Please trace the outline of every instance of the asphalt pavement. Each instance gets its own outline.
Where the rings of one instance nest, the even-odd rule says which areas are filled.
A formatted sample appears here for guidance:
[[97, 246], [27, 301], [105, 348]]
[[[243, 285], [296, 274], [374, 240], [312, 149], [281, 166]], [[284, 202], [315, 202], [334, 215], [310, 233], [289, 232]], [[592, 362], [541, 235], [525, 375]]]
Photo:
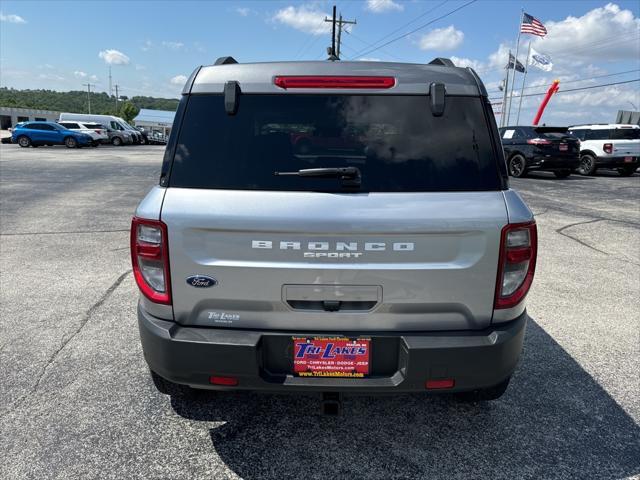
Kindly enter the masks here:
[[139, 345], [135, 309], [137, 292], [131, 273], [129, 253], [129, 224], [135, 205], [158, 180], [163, 148], [150, 146], [69, 150], [62, 147], [21, 149], [14, 145], [0, 145], [0, 399], [0, 479], [213, 478], [218, 479], [349, 478], [618, 479], [640, 475], [640, 174], [625, 179], [613, 173], [559, 180], [545, 173], [511, 182], [536, 213], [540, 238], [537, 275], [528, 301], [530, 317], [522, 360], [506, 394], [494, 403], [462, 404], [446, 396], [346, 397], [341, 417], [320, 416], [318, 398], [311, 396], [234, 393], [204, 393], [194, 399], [159, 394], [149, 378]]

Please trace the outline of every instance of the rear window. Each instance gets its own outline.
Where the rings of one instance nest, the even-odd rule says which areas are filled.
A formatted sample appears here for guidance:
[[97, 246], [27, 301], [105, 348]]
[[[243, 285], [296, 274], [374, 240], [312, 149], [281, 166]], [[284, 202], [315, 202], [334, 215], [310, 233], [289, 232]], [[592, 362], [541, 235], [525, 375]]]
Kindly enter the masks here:
[[533, 129], [537, 137], [551, 140], [558, 139], [566, 138], [569, 134], [567, 128], [559, 127], [553, 127], [555, 128], [547, 127], [541, 127]]
[[358, 192], [386, 192], [472, 190], [499, 190], [501, 185], [496, 159], [480, 97], [447, 97], [445, 113], [440, 117], [432, 116], [427, 96], [353, 95], [241, 95], [236, 116], [226, 115], [223, 95], [192, 95], [188, 102], [176, 146], [168, 186], [196, 188], [254, 190], [311, 191], [343, 192], [340, 179], [291, 176], [276, 176], [273, 172], [296, 172], [300, 169], [346, 167], [357, 167], [363, 179]]
[[611, 139], [616, 140], [625, 140], [623, 139], [632, 140], [636, 140], [640, 139], [640, 129], [635, 128], [620, 128], [611, 130]]
[[79, 129], [81, 128], [79, 124], [70, 122], [59, 122], [60, 125], [68, 129]]

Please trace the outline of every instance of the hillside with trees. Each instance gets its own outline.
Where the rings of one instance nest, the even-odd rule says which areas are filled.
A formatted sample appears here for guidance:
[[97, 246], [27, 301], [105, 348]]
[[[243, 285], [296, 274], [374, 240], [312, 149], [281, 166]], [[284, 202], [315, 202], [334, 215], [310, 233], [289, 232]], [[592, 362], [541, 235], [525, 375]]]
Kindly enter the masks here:
[[[11, 88], [3, 87], [0, 90], [0, 106], [9, 107], [32, 108], [65, 112], [84, 113], [88, 111], [87, 92], [79, 91], [60, 92], [51, 90], [19, 90]], [[119, 115], [129, 121], [136, 116], [141, 108], [150, 109], [176, 111], [179, 100], [144, 96], [122, 97], [118, 103], [118, 109], [116, 113], [116, 105], [115, 96], [110, 96], [104, 92], [90, 94], [91, 113], [102, 114]]]

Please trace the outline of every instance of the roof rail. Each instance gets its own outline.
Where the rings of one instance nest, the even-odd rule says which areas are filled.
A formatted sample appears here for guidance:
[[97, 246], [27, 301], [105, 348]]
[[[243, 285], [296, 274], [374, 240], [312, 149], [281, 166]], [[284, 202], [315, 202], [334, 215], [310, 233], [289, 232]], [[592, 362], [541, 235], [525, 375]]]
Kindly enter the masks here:
[[449, 59], [447, 58], [439, 57], [435, 57], [430, 63], [429, 61], [429, 65], [437, 65], [451, 67], [455, 67], [454, 63]]
[[225, 57], [220, 57], [215, 61], [214, 65], [219, 65], [236, 64], [238, 63], [233, 57], [229, 56], [223, 56]]

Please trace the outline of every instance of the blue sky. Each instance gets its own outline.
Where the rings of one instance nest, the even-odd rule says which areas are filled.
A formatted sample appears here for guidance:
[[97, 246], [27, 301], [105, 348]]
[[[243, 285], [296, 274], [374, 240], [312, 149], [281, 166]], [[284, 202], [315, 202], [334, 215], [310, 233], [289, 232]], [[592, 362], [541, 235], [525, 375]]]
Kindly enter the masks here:
[[[82, 83], [93, 82], [99, 92], [108, 90], [108, 67], [110, 63], [114, 82], [120, 85], [122, 94], [177, 97], [185, 77], [198, 65], [210, 63], [219, 56], [232, 55], [241, 62], [283, 60], [312, 60], [325, 58], [324, 50], [329, 43], [329, 25], [322, 22], [323, 15], [330, 13], [333, 2], [257, 1], [99, 1], [23, 1], [1, 0], [0, 5], [0, 85], [18, 88], [83, 89]], [[628, 1], [478, 1], [381, 49], [374, 49], [381, 38], [398, 29], [387, 41], [413, 30], [462, 5], [469, 0], [430, 1], [352, 0], [337, 2], [338, 8], [346, 18], [358, 21], [343, 37], [343, 59], [360, 58], [388, 61], [428, 62], [435, 56], [451, 57], [458, 64], [476, 67], [494, 98], [500, 96], [497, 87], [503, 75], [508, 48], [514, 48], [521, 8], [541, 20], [550, 30], [545, 40], [523, 34], [520, 58], [524, 62], [528, 40], [533, 39], [535, 49], [552, 57], [555, 69], [549, 73], [530, 68], [527, 94], [543, 91], [553, 78], [561, 78], [561, 90], [640, 78], [640, 1]], [[631, 109], [633, 104], [640, 108], [639, 82], [567, 93], [553, 99], [545, 120], [568, 122], [614, 120], [617, 109]], [[540, 97], [525, 97], [523, 117], [533, 116]]]

